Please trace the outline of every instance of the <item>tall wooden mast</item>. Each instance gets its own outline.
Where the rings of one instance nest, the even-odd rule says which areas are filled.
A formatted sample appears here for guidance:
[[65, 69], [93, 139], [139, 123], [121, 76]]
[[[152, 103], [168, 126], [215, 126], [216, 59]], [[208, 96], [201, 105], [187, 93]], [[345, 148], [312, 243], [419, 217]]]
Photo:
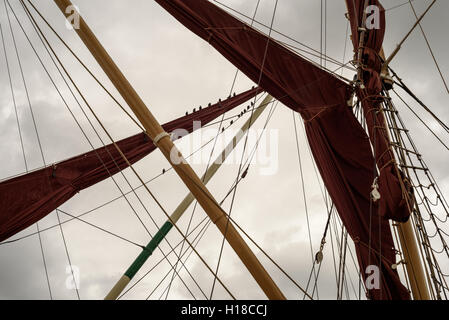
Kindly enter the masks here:
[[[415, 235], [412, 227], [411, 218], [405, 223], [395, 223], [394, 226], [398, 231], [402, 250], [408, 278], [413, 296], [414, 299], [419, 300], [429, 300], [430, 297], [424, 270]], [[386, 137], [390, 146], [392, 145], [391, 137], [385, 117], [382, 110], [380, 110], [383, 120], [379, 125], [383, 127], [382, 129], [387, 133]], [[388, 68], [385, 63], [381, 71], [383, 79], [387, 81], [389, 80]], [[360, 60], [360, 50], [363, 44], [365, 32], [365, 28], [363, 27], [358, 30], [361, 30], [361, 35], [360, 39], [361, 43], [359, 50], [359, 62]], [[379, 51], [379, 56], [385, 61], [385, 57], [383, 48]], [[368, 1], [365, 0], [364, 4], [364, 8], [367, 8]], [[360, 75], [361, 67], [359, 65], [358, 69], [359, 77]], [[366, 15], [366, 10], [364, 10], [364, 20]], [[345, 0], [346, 5], [349, 4]]]
[[[240, 258], [269, 299], [285, 299], [285, 297], [252, 251], [232, 224], [227, 219], [225, 213], [197, 175], [184, 159], [182, 155], [142, 100], [104, 48], [78, 12], [79, 18], [79, 28], [75, 29], [79, 36], [126, 102], [143, 126], [154, 143], [160, 150], [173, 167], [178, 175], [217, 227]], [[66, 8], [74, 8], [70, 0], [53, 0], [67, 18], [73, 13]]]
[[[400, 243], [405, 261], [404, 261], [412, 293], [415, 300], [429, 300], [430, 298], [428, 287], [426, 281], [425, 274], [423, 266], [423, 262], [420, 255], [416, 238], [413, 230], [412, 217], [410, 217], [408, 221], [404, 223], [394, 223], [394, 226], [398, 231]], [[391, 147], [392, 141], [386, 120], [383, 110], [381, 110], [383, 121], [382, 125], [384, 128], [388, 138], [388, 142]], [[389, 81], [390, 77], [387, 65], [384, 65], [382, 69], [382, 75], [383, 81]], [[384, 50], [382, 48], [379, 54], [382, 59], [385, 60]], [[387, 100], [387, 104], [391, 104], [391, 100]], [[409, 207], [410, 211], [414, 211], [412, 207]]]

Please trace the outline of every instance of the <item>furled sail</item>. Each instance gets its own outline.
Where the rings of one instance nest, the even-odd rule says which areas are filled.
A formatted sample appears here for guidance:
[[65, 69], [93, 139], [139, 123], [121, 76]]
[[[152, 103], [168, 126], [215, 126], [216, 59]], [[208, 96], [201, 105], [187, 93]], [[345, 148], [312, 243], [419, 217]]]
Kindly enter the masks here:
[[176, 19], [210, 44], [251, 79], [277, 99], [290, 108], [300, 113], [304, 120], [308, 139], [316, 162], [323, 179], [342, 220], [355, 244], [361, 272], [365, 279], [368, 265], [378, 265], [381, 273], [380, 287], [368, 290], [369, 297], [373, 299], [408, 299], [408, 292], [401, 283], [397, 273], [391, 267], [395, 260], [395, 251], [388, 220], [378, 218], [377, 209], [370, 210], [370, 195], [374, 174], [373, 165], [374, 159], [368, 137], [348, 106], [347, 102], [352, 95], [352, 88], [336, 77], [300, 57], [285, 47], [232, 16], [207, 0], [155, 0]]
[[[380, 195], [379, 204], [379, 214], [383, 217], [401, 222], [406, 222], [410, 215], [411, 202], [408, 195], [412, 190], [410, 185], [396, 165], [393, 151], [389, 143], [388, 130], [382, 108], [382, 103], [384, 98], [381, 94], [383, 87], [381, 76], [383, 62], [380, 54], [382, 47], [385, 31], [385, 11], [378, 0], [371, 0], [367, 2], [367, 7], [364, 9], [365, 1], [358, 1], [346, 0], [351, 24], [353, 42], [357, 60], [359, 56], [359, 48], [361, 49], [360, 56], [363, 69], [360, 80], [364, 87], [358, 86], [357, 93], [362, 106], [374, 152], [379, 170], [378, 186]], [[365, 36], [360, 47], [360, 27], [366, 27]], [[365, 10], [366, 24], [361, 25]]]
[[[5, 240], [43, 218], [71, 198], [78, 192], [106, 179], [122, 170], [127, 168], [127, 164], [115, 147], [111, 144], [53, 165], [0, 183], [0, 241]], [[194, 121], [200, 121], [202, 126], [209, 123], [224, 113], [231, 110], [253, 98], [263, 91], [256, 87], [185, 116], [162, 125], [166, 132], [172, 132], [176, 129], [182, 129], [188, 132], [195, 130]], [[156, 149], [153, 143], [144, 132], [119, 141], [116, 143], [132, 165]]]

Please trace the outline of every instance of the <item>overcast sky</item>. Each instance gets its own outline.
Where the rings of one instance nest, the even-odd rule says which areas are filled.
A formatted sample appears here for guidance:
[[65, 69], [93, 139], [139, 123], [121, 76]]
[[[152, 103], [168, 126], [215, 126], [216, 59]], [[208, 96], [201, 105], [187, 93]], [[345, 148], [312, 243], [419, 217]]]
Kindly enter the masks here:
[[[187, 111], [227, 97], [237, 70], [211, 47], [180, 24], [152, 0], [76, 0], [76, 4], [92, 29], [158, 120], [163, 123], [183, 115]], [[296, 117], [305, 184], [306, 204], [303, 198], [292, 111], [279, 103], [267, 126], [267, 136], [263, 139], [268, 145], [258, 156], [269, 156], [269, 164], [275, 164], [274, 174], [263, 174], [268, 164], [260, 161], [251, 166], [248, 176], [239, 185], [231, 215], [287, 273], [305, 289], [312, 265], [311, 255], [318, 251], [327, 216], [320, 180], [316, 175], [300, 119]], [[90, 150], [89, 144], [81, 132], [31, 49], [12, 15], [14, 31], [46, 162], [50, 164]], [[79, 221], [70, 221], [62, 226], [71, 262], [80, 272], [80, 299], [102, 299], [140, 251], [138, 247]], [[50, 299], [38, 237], [35, 235], [11, 244], [0, 245], [0, 299]], [[446, 123], [449, 118], [448, 95], [421, 33], [417, 28], [392, 63], [392, 67], [412, 90]], [[99, 117], [116, 141], [140, 131], [77, 63], [50, 32], [41, 24], [52, 44]], [[26, 172], [2, 46], [0, 54], [0, 179]], [[320, 0], [279, 0], [273, 28], [315, 49], [320, 50]], [[12, 41], [5, 9], [2, 2], [0, 6], [0, 20], [4, 34], [28, 166], [30, 171], [43, 165]], [[449, 192], [449, 176], [447, 151], [396, 97], [396, 105], [417, 146], [445, 194]], [[85, 220], [144, 246], [150, 237], [133, 212], [128, 202], [122, 198], [85, 216]], [[59, 227], [41, 234], [52, 294], [54, 299], [77, 299], [76, 291], [67, 289], [67, 256]], [[421, 23], [444, 74], [449, 75], [447, 30], [449, 32], [449, 1], [439, 0]], [[225, 246], [218, 276], [237, 298], [263, 299], [264, 295], [231, 249]], [[352, 58], [352, 44], [346, 37], [345, 4], [343, 0], [329, 0], [328, 5], [327, 53], [331, 58], [347, 62]], [[82, 214], [130, 190], [123, 177], [117, 174], [116, 181], [121, 190], [110, 179], [84, 191], [62, 206], [62, 210], [74, 215]], [[51, 62], [17, 1], [12, 0], [13, 7], [65, 100], [96, 148], [101, 144]], [[51, 0], [39, 0], [36, 5], [55, 28], [115, 96], [119, 96], [72, 30], [67, 30], [62, 16]], [[409, 4], [387, 11], [387, 32], [384, 45], [387, 56], [416, 21]], [[172, 171], [148, 184], [167, 212], [172, 212], [188, 192]], [[332, 240], [328, 234], [318, 286], [318, 298], [336, 298], [336, 284], [332, 249], [341, 230], [336, 220]], [[133, 194], [129, 195], [129, 202], [152, 235], [157, 231], [149, 215], [161, 226], [167, 217], [141, 187], [137, 192], [148, 213]], [[123, 298], [145, 300], [169, 270], [169, 264], [165, 260]], [[216, 269], [222, 237], [212, 224], [198, 246], [198, 250], [212, 269]], [[218, 201], [223, 199], [237, 176], [239, 165], [235, 162], [224, 166], [208, 186]], [[198, 299], [205, 298], [184, 269], [180, 274], [185, 284], [176, 278], [173, 282], [168, 299], [193, 299], [186, 285]], [[213, 283], [213, 276], [193, 253], [185, 265], [208, 297]], [[289, 299], [302, 299], [302, 293], [267, 260], [259, 250], [250, 245]], [[168, 167], [166, 160], [156, 151], [135, 166], [144, 180], [149, 180]], [[253, 16], [257, 0], [221, 0], [228, 6], [248, 16]], [[269, 25], [273, 12], [275, 0], [261, 0], [256, 21]], [[406, 98], [427, 124], [448, 144], [449, 138], [417, 104]], [[348, 294], [355, 299], [358, 283], [353, 260], [348, 256]], [[162, 253], [157, 250], [134, 280], [139, 279], [161, 259]], [[241, 92], [255, 84], [239, 73], [233, 91]], [[53, 213], [38, 223], [41, 229], [55, 225], [58, 219]], [[150, 298], [157, 299], [162, 295], [171, 278], [171, 273]], [[414, 0], [418, 15], [430, 4], [431, 0]], [[216, 284], [213, 298], [230, 299], [223, 288]], [[192, 225], [199, 223], [205, 216], [204, 211], [197, 206]], [[182, 238], [174, 229], [167, 238], [175, 246]], [[191, 154], [188, 138], [178, 143], [185, 155]], [[192, 211], [191, 207], [178, 225], [185, 231]], [[406, 0], [383, 0], [386, 9], [401, 4]], [[261, 130], [269, 115], [266, 111], [253, 128]], [[134, 188], [139, 185], [136, 177], [126, 169], [125, 174]], [[205, 171], [206, 162], [192, 164], [199, 176]], [[21, 237], [36, 231], [35, 225], [12, 238]], [[216, 131], [204, 130], [203, 143]], [[229, 197], [222, 207], [229, 213], [231, 201]], [[294, 42], [274, 34], [275, 38], [297, 46]], [[206, 159], [212, 150], [209, 144], [203, 150]], [[236, 129], [242, 125], [245, 117], [231, 127]], [[165, 253], [170, 250], [166, 242], [160, 246]], [[352, 79], [352, 71], [345, 71], [343, 75]], [[104, 141], [109, 142], [95, 123]], [[64, 221], [69, 218], [61, 212], [60, 217]], [[449, 266], [446, 261], [444, 272], [449, 273]], [[229, 114], [239, 113], [246, 105]], [[337, 69], [336, 65], [328, 64], [329, 69]], [[175, 264], [176, 258], [171, 254], [170, 259]]]

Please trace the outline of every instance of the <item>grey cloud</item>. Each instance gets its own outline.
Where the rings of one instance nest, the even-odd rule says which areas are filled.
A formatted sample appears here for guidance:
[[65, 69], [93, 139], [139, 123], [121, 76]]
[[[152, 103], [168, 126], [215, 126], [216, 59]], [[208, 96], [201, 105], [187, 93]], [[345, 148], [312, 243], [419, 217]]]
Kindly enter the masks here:
[[[169, 121], [194, 108], [228, 96], [236, 69], [209, 46], [182, 26], [152, 1], [96, 0], [77, 0], [77, 4], [92, 28], [160, 122]], [[279, 172], [274, 176], [260, 176], [257, 165], [251, 166], [248, 177], [239, 185], [232, 216], [304, 287], [312, 267], [306, 214], [302, 195], [291, 110], [279, 105], [268, 128], [279, 129]], [[81, 269], [81, 299], [102, 299], [139, 252], [138, 248], [75, 220], [63, 225], [72, 263]], [[90, 147], [41, 68], [19, 30], [15, 27], [20, 45], [21, 54], [47, 162], [55, 162], [89, 150]], [[0, 247], [0, 299], [48, 299], [46, 281], [37, 236]], [[425, 103], [446, 122], [449, 118], [448, 99], [420, 32], [415, 31], [391, 66]], [[86, 97], [115, 139], [120, 139], [139, 131], [136, 127], [69, 55], [50, 33], [45, 31]], [[318, 50], [320, 46], [320, 25], [319, 0], [285, 0], [280, 2], [274, 24], [276, 29]], [[1, 178], [21, 173], [24, 169], [3, 56], [0, 52], [0, 130]], [[150, 238], [123, 198], [84, 217], [88, 221], [140, 244], [145, 244]], [[449, 175], [445, 150], [399, 100], [394, 99], [417, 145], [445, 193], [449, 190]], [[318, 250], [327, 216], [320, 188], [307, 148], [307, 143], [300, 127], [300, 144], [303, 161], [309, 220], [314, 254]], [[55, 299], [75, 299], [76, 295], [65, 287], [67, 259], [59, 228], [43, 233], [43, 242]], [[5, 11], [0, 7], [0, 20], [7, 35], [8, 57], [14, 65], [14, 83], [27, 154], [32, 168], [42, 166], [37, 143], [6, 26]], [[263, 295], [230, 248], [226, 245], [219, 275], [239, 298], [264, 299]], [[448, 1], [439, 1], [422, 23], [445, 75], [449, 74], [447, 33], [449, 22], [444, 16], [449, 7]], [[76, 36], [64, 27], [62, 16], [50, 0], [41, 0], [38, 5], [64, 38], [115, 96], [119, 96]], [[328, 55], [340, 61], [344, 55], [346, 23], [344, 1], [328, 1]], [[110, 180], [81, 193], [61, 208], [76, 216], [121, 194]], [[170, 172], [148, 185], [169, 213], [173, 210], [188, 191], [174, 174]], [[415, 21], [408, 5], [388, 12], [388, 31], [384, 44], [388, 55]], [[318, 289], [321, 298], [330, 299], [336, 296], [336, 288], [331, 243], [328, 236]], [[238, 165], [226, 165], [209, 184], [210, 190], [219, 200], [223, 198], [237, 175]], [[198, 248], [213, 269], [216, 265], [222, 237], [213, 225]], [[49, 69], [77, 118], [96, 147], [101, 145], [54, 68]], [[169, 268], [165, 262], [125, 297], [140, 299], [145, 298]], [[155, 152], [135, 166], [145, 180], [159, 173], [168, 165], [161, 155]], [[258, 252], [259, 257], [289, 298], [301, 299], [303, 295]], [[213, 277], [195, 256], [187, 266], [208, 294], [211, 288]], [[139, 189], [138, 193], [151, 215], [160, 226], [167, 218], [143, 189]], [[257, 1], [223, 0], [228, 5], [251, 17]], [[263, 0], [256, 19], [268, 25], [272, 16], [274, 1]], [[131, 194], [128, 198], [153, 235], [157, 231], [147, 213]], [[169, 298], [192, 298], [177, 278]], [[234, 91], [239, 92], [253, 85], [246, 77], [239, 74]], [[143, 275], [162, 255], [157, 251], [138, 276]], [[53, 225], [58, 221], [53, 213], [40, 223], [43, 228]], [[434, 123], [415, 103], [407, 99], [428, 124]], [[43, 56], [44, 52], [30, 26], [25, 27]], [[414, 1], [418, 12], [422, 12], [431, 1]], [[182, 276], [199, 298], [199, 291], [183, 271]], [[198, 207], [193, 220], [197, 224], [206, 214]], [[172, 245], [182, 239], [174, 230], [168, 237]], [[214, 298], [230, 298], [218, 285]], [[125, 173], [133, 186], [139, 185], [137, 179], [127, 169]], [[180, 222], [180, 228], [186, 231], [190, 210]], [[116, 180], [125, 192], [130, 188], [118, 174]], [[384, 0], [387, 9], [403, 2], [399, 0]], [[352, 45], [348, 40], [345, 58], [351, 59]], [[353, 264], [349, 261], [352, 280], [358, 286]], [[193, 166], [197, 172], [203, 173], [205, 164]], [[19, 235], [25, 235], [36, 231], [34, 225]], [[261, 129], [265, 121], [264, 115], [255, 126]], [[20, 17], [24, 17], [18, 5], [13, 5]], [[435, 127], [436, 132], [444, 138], [444, 132]], [[168, 245], [162, 244], [163, 251], [168, 252]], [[288, 42], [285, 38], [273, 34], [276, 38]], [[230, 200], [223, 205], [229, 211]], [[345, 71], [344, 76], [352, 77], [351, 73]], [[51, 66], [49, 59], [45, 58], [45, 64]]]

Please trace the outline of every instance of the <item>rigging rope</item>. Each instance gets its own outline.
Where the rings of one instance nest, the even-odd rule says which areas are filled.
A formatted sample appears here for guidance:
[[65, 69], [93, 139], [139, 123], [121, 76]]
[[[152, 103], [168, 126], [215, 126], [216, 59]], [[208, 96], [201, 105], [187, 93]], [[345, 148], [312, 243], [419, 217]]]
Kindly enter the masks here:
[[[0, 23], [0, 30], [2, 39], [2, 43], [6, 60], [6, 64], [9, 81], [13, 102], [15, 113], [18, 129], [23, 158], [26, 172], [28, 172], [28, 167], [21, 129], [17, 108], [17, 104], [16, 102], [15, 95], [13, 87], [11, 74], [8, 57], [7, 55], [5, 42], [4, 38], [2, 25]], [[42, 258], [43, 260], [44, 270], [46, 278], [47, 285], [49, 292], [50, 299], [53, 299], [49, 277], [46, 259], [45, 258], [44, 250], [42, 240], [38, 223], [36, 223], [37, 234], [38, 236]], [[8, 15], [8, 21], [16, 50], [17, 54], [17, 48], [15, 44], [14, 34], [13, 34], [8, 12], [5, 3], [5, 8]], [[18, 60], [21, 69], [20, 60], [18, 54], [17, 55]], [[22, 80], [23, 78], [23, 71], [22, 73]]]
[[[263, 58], [258, 80], [257, 85], [259, 87], [261, 82], [265, 65], [266, 59], [268, 53], [269, 43], [271, 40], [271, 34], [276, 14], [278, 4], [278, 0], [276, 0], [275, 3], [270, 26]], [[226, 236], [230, 222], [229, 218], [231, 217], [234, 203], [237, 189], [238, 184], [236, 184], [232, 197], [228, 216], [229, 217], [226, 223], [225, 232], [224, 232], [217, 265], [215, 275], [217, 276], [219, 269], [220, 264], [222, 257], [225, 241]], [[243, 159], [248, 141], [249, 130], [248, 132], [247, 130], [245, 140], [240, 163], [236, 180], [241, 176], [242, 170]], [[210, 299], [212, 299], [216, 281], [218, 279], [214, 278], [210, 295]], [[250, 121], [251, 123], [254, 111], [252, 109], [250, 117]], [[254, 99], [256, 99], [257, 95], [256, 96]]]
[[[307, 203], [307, 199], [305, 189], [303, 169], [302, 161], [300, 151], [298, 135], [295, 115], [295, 111], [292, 111], [294, 130], [298, 160], [300, 178], [302, 189], [302, 195], [304, 203], [304, 207], [305, 211], [309, 242], [312, 266], [313, 273], [315, 278], [315, 282], [317, 282], [317, 275], [314, 268], [315, 264], [315, 260], [313, 248], [313, 243], [311, 233], [309, 214]], [[318, 289], [317, 291], [317, 298], [319, 299]]]
[[[292, 281], [295, 285], [299, 289], [312, 300], [312, 296], [308, 295], [306, 290], [302, 289], [293, 278], [286, 273], [266, 252], [240, 227], [234, 219], [229, 217], [230, 221], [246, 236], [247, 236], [250, 241], [280, 270], [287, 278]], [[251, 163], [253, 157], [258, 146], [262, 133], [261, 133], [257, 141], [256, 145], [255, 145], [251, 154], [245, 162], [244, 167], [247, 163]], [[241, 176], [238, 181], [234, 185], [226, 195], [220, 203], [221, 206], [224, 202], [230, 194], [231, 195], [237, 184], [240, 183], [243, 179]], [[274, 112], [276, 105], [270, 111], [266, 122], [264, 126], [264, 131], [267, 126], [268, 122], [271, 118]], [[205, 228], [203, 233], [198, 241], [202, 238], [210, 225], [210, 220]], [[142, 281], [148, 274], [147, 272], [144, 276], [139, 279], [136, 283]], [[189, 250], [188, 247], [182, 255], [183, 255]], [[188, 258], [192, 253], [191, 251], [189, 255], [185, 261], [186, 262]], [[128, 292], [129, 290], [125, 291]]]
[[[118, 300], [119, 300], [123, 297], [129, 292], [148, 275], [165, 259], [162, 258], [148, 271], [132, 285], [120, 295], [117, 299]], [[202, 223], [206, 222], [206, 224], [200, 231], [198, 235], [194, 238], [192, 242], [196, 248], [196, 246], [195, 241], [205, 226], [211, 223], [211, 220], [206, 217], [194, 228], [193, 228], [187, 236], [188, 237], [195, 232], [195, 231]], [[180, 246], [184, 240], [182, 240], [178, 242], [178, 243], [174, 248], [169, 251], [168, 254], [170, 254], [174, 252], [176, 248]], [[182, 259], [183, 255], [181, 255]], [[193, 251], [190, 252], [193, 253]], [[184, 263], [186, 262], [185, 260]]]
[[[61, 76], [68, 87], [74, 98], [77, 101], [78, 105], [102, 144], [105, 145], [99, 134], [86, 114], [63, 76], [59, 68], [56, 64], [53, 58], [45, 45], [46, 43], [51, 50], [66, 74], [88, 107], [89, 105], [69, 74], [61, 62], [42, 32], [39, 28], [37, 24], [33, 23], [35, 21], [32, 16], [27, 14], [30, 20], [38, 35], [43, 37], [45, 41], [45, 43], [43, 41], [41, 37], [39, 37], [47, 51], [53, 62], [55, 66], [58, 70]], [[41, 63], [47, 74], [57, 90], [60, 93], [50, 75], [48, 71], [33, 46], [20, 23], [14, 11], [10, 5], [10, 7], [13, 13], [23, 32], [27, 38], [36, 55]], [[128, 199], [124, 197], [126, 201], [141, 224], [149, 235], [151, 236], [151, 234], [137, 213], [137, 212]], [[96, 151], [97, 156], [102, 163], [105, 168], [119, 190], [123, 196], [123, 192], [116, 181], [111, 175], [109, 171], [105, 166], [103, 161]], [[74, 118], [78, 125], [94, 151], [95, 149], [92, 144], [84, 131], [81, 127], [76, 119]], [[121, 172], [122, 175], [125, 180], [132, 189], [132, 187], [129, 182], [125, 175]], [[115, 160], [107, 149], [109, 155], [117, 167], [118, 165]], [[135, 194], [144, 208], [146, 210], [137, 194]], [[61, 94], [59, 96], [63, 99], [68, 109], [68, 106]], [[147, 212], [153, 222], [154, 221], [148, 211]], [[74, 114], [71, 112], [72, 116], [74, 117]], [[25, 11], [27, 9], [24, 7]]]
[[[133, 172], [139, 180], [146, 190], [168, 218], [169, 218], [168, 214], [154, 195], [144, 183], [140, 176], [126, 158], [110, 135], [84, 97], [68, 73], [65, 68], [61, 63], [53, 49], [51, 47], [47, 40], [46, 43], [51, 49], [56, 58], [78, 92], [87, 106], [102, 128], [114, 145], [117, 150]], [[24, 9], [28, 12], [30, 17], [34, 20], [23, 1], [21, 0], [21, 2], [24, 7]], [[211, 272], [213, 272], [201, 256], [200, 255], [200, 260], [208, 267]], [[229, 294], [230, 293], [219, 278], [218, 280]], [[183, 237], [183, 232], [175, 225], [174, 226]], [[141, 203], [142, 205], [147, 212], [151, 219], [151, 217], [142, 202]], [[147, 232], [151, 236], [149, 232], [142, 222], [142, 224], [145, 228]], [[122, 174], [129, 185], [129, 182], [126, 177]], [[41, 35], [45, 38], [45, 35], [40, 31]], [[135, 213], [139, 220], [141, 221], [140, 217]], [[136, 193], [136, 197], [141, 201], [139, 197], [138, 197]], [[170, 265], [172, 263], [167, 259]], [[195, 253], [199, 256], [198, 252]], [[129, 186], [133, 189], [131, 185]], [[130, 203], [128, 202], [130, 205], [132, 207]]]
[[[347, 68], [353, 71], [353, 68], [347, 67], [347, 64], [343, 65], [336, 59], [326, 56], [319, 50], [314, 49], [311, 47], [279, 31], [272, 29], [272, 32], [284, 37], [289, 40], [306, 48], [312, 51], [313, 53], [308, 52], [303, 49], [298, 48], [284, 42], [278, 41], [280, 43], [285, 45], [296, 49], [302, 52], [305, 52], [309, 54], [318, 58], [322, 57], [324, 60], [329, 61], [336, 65], [340, 66], [342, 68]], [[244, 14], [221, 2], [217, 0], [211, 0], [214, 2], [233, 12], [237, 13], [239, 15], [248, 19], [252, 18]], [[320, 64], [313, 61], [297, 52], [301, 57], [307, 60], [315, 65], [319, 66]], [[268, 29], [269, 29], [269, 26], [264, 24], [261, 21], [253, 20], [258, 24]], [[341, 77], [332, 71], [323, 67], [321, 68], [339, 77]], [[343, 78], [344, 80], [349, 82], [349, 80]]]
[[[396, 5], [387, 9], [385, 9], [385, 13], [386, 12], [399, 8], [408, 4], [410, 2], [406, 1], [408, 2], [405, 2], [401, 4]], [[416, 0], [412, 0], [410, 1], [414, 1]]]
[[[38, 143], [39, 148], [42, 161], [44, 166], [46, 166], [46, 161], [44, 155], [41, 139], [39, 134], [35, 117], [29, 93], [28, 87], [26, 82], [22, 65], [15, 37], [10, 18], [9, 11], [6, 5], [6, 1], [4, 0], [4, 4], [11, 33], [16, 55], [21, 75], [22, 82], [24, 87], [28, 104], [32, 119], [34, 129]], [[64, 234], [64, 232], [60, 223], [60, 217], [58, 211], [56, 211], [56, 214], [66, 254], [75, 288], [76, 293], [78, 300], [80, 300], [80, 296], [78, 287], [76, 281], [72, 263]], [[44, 259], [44, 264], [46, 265], [44, 256], [43, 245], [40, 233], [39, 226], [38, 222], [36, 222], [42, 254]], [[49, 278], [47, 268], [45, 268], [47, 279], [48, 284], [49, 282]], [[12, 8], [8, 0], [8, 4], [12, 11]]]
[[446, 132], [449, 133], [449, 126], [445, 123], [418, 98], [403, 82], [396, 74], [392, 71], [399, 82], [394, 82], [402, 89], [420, 105], [425, 111], [429, 113]]
[[411, 107], [396, 91], [397, 90], [392, 90], [396, 95], [403, 103], [419, 120], [432, 134], [448, 151], [449, 149], [449, 147], [429, 126]]
[[422, 26], [421, 22], [419, 22], [419, 18], [413, 5], [411, 0], [408, 0], [414, 15], [417, 21], [421, 31], [431, 55], [437, 69], [444, 85], [448, 94], [449, 94], [449, 88], [444, 77], [441, 69], [438, 63], [427, 36]]
[[[77, 220], [85, 224], [104, 232], [105, 233], [131, 244], [140, 248], [140, 249], [144, 249], [145, 247], [146, 246], [137, 243], [124, 237], [119, 235], [99, 226], [82, 219], [78, 216], [75, 216], [71, 214], [66, 211], [59, 209], [55, 209], [57, 210], [61, 213], [62, 213], [70, 217], [75, 220]], [[65, 222], [61, 222], [62, 225]]]
[[[141, 125], [120, 103], [105, 86], [94, 74], [87, 66], [71, 48], [56, 31], [44, 16], [40, 12], [34, 5], [30, 0], [26, 0], [32, 7], [47, 26], [64, 46], [88, 73], [98, 84], [110, 97], [141, 131], [145, 132], [144, 128]], [[32, 17], [31, 13], [28, 8], [22, 0], [20, 0], [22, 6], [26, 11], [28, 16]], [[38, 24], [35, 22], [36, 26]]]
[[[96, 211], [118, 200], [119, 200], [143, 187], [143, 185], [139, 185], [131, 190], [97, 206], [96, 207], [66, 221], [63, 221], [61, 224], [67, 223]], [[173, 169], [172, 167], [167, 169], [163, 169], [161, 173], [146, 181], [145, 184], [149, 184]], [[22, 240], [37, 234], [37, 233], [32, 233], [18, 238], [13, 240], [4, 241], [0, 243], [2, 245], [8, 244]], [[210, 139], [209, 141], [204, 144], [185, 158], [188, 159], [200, 151], [210, 143], [214, 140]], [[58, 224], [56, 224], [41, 230], [41, 232], [47, 231], [52, 229], [58, 226]], [[226, 128], [227, 130], [231, 125]], [[60, 208], [59, 211], [62, 212]]]
[[[405, 128], [404, 124], [392, 101], [389, 97], [388, 92], [386, 92], [388, 99], [384, 100], [387, 107], [387, 121], [390, 121], [389, 126], [396, 140], [394, 146], [402, 165], [407, 159], [412, 166], [403, 166], [410, 181], [411, 179], [408, 169], [412, 170], [418, 183], [413, 183], [419, 187], [415, 189], [419, 196], [422, 197], [419, 193], [420, 190], [426, 200], [425, 192], [417, 171], [419, 169], [423, 169], [425, 174], [431, 183], [429, 186], [433, 186], [434, 191], [439, 195], [439, 190], [435, 181], [429, 171], [415, 145], [409, 133]], [[435, 270], [432, 260], [435, 261], [437, 275], [440, 279], [440, 283], [444, 282], [444, 276], [442, 280], [441, 270], [435, 257], [432, 250], [428, 250], [430, 242], [428, 234], [417, 202], [415, 199], [415, 209], [411, 218], [413, 222], [414, 231], [418, 239], [420, 239], [423, 246], [419, 246], [421, 255], [426, 257], [424, 266], [426, 270], [426, 275], [432, 297], [440, 297], [440, 293], [438, 288], [439, 284], [435, 276]], [[404, 132], [414, 151], [412, 152], [405, 148], [406, 144], [402, 136]], [[415, 156], [421, 164], [421, 167], [414, 166], [411, 155]], [[429, 213], [431, 218], [433, 215], [430, 206], [424, 206]], [[439, 229], [437, 222], [433, 219], [431, 219], [438, 231]], [[445, 242], [440, 232], [440, 238], [443, 243]], [[401, 127], [396, 123], [396, 118], [399, 120]], [[443, 293], [446, 297], [446, 293], [443, 289]], [[442, 289], [445, 286], [441, 285]]]
[[[220, 133], [225, 116], [225, 114], [223, 114], [220, 121], [216, 136], [215, 137], [213, 146], [209, 155], [209, 157], [203, 176], [205, 179], [205, 173], [208, 171], [213, 154], [215, 150], [217, 141], [218, 141], [218, 137]], [[199, 201], [195, 201], [193, 208], [192, 213], [189, 220], [186, 233], [188, 233], [191, 225], [192, 220], [196, 210]], [[237, 67], [236, 70], [231, 87], [229, 92], [229, 96], [231, 96], [233, 92], [239, 72]], [[260, 2], [260, 0], [258, 0], [256, 6], [251, 22], [251, 26], [252, 26], [258, 10]], [[170, 288], [174, 279], [175, 273], [174, 271], [168, 287], [167, 292], [165, 299], [167, 299], [170, 291]], [[184, 243], [181, 247], [180, 252], [182, 252], [184, 247]], [[255, 104], [254, 102], [253, 106], [253, 110], [250, 112], [253, 112]], [[257, 96], [256, 94], [255, 101], [256, 101]], [[176, 271], [176, 264], [174, 269]]]

